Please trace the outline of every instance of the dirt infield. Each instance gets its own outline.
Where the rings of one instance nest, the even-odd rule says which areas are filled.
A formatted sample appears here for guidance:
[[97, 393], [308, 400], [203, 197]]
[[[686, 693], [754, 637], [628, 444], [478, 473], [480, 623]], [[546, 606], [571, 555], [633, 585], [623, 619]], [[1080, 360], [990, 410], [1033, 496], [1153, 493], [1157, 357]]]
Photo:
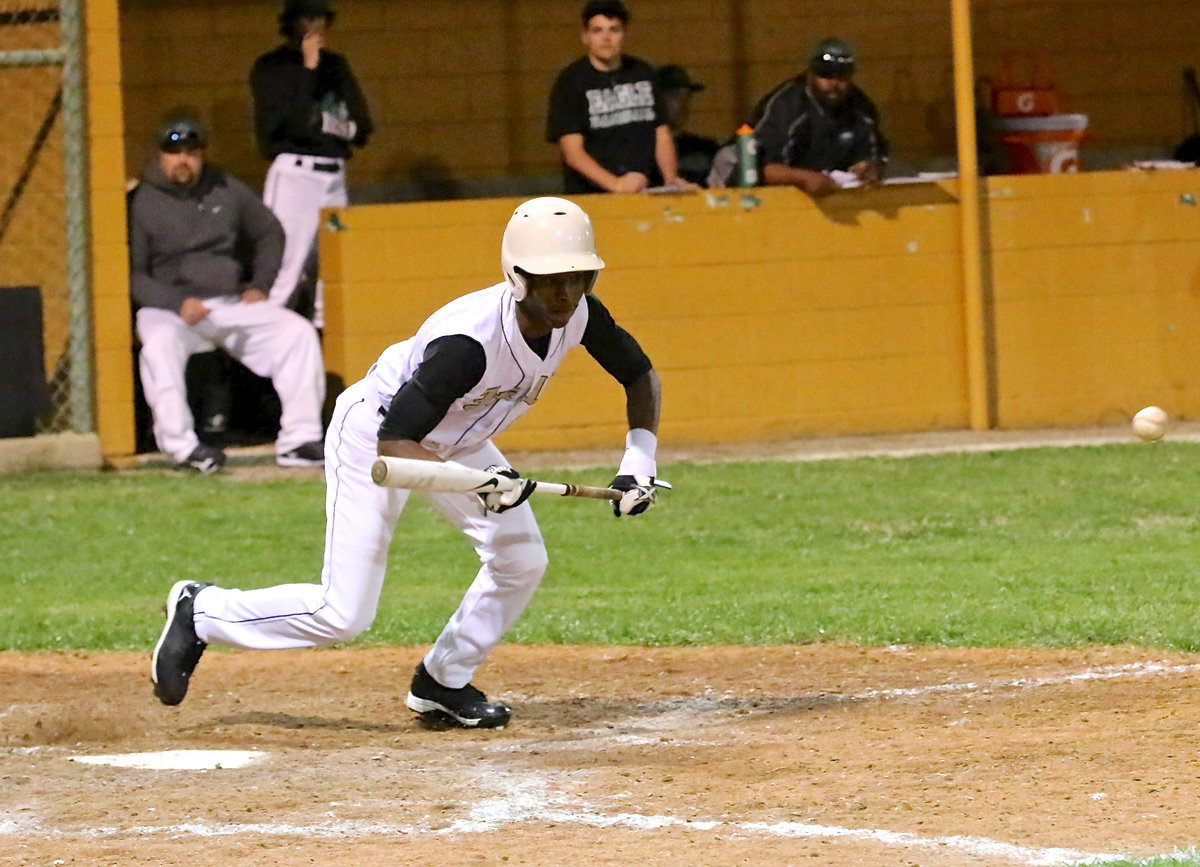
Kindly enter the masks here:
[[[402, 704], [408, 678], [422, 648], [208, 653], [185, 704], [165, 709], [151, 695], [144, 654], [0, 654], [0, 864], [428, 864], [434, 863], [601, 864], [1072, 864], [1103, 855], [1149, 856], [1200, 842], [1197, 742], [1200, 738], [1200, 657], [1127, 648], [1050, 651], [814, 646], [763, 648], [593, 648], [501, 646], [481, 674], [481, 685], [515, 705], [514, 723], [502, 731], [441, 730], [422, 725]], [[71, 758], [164, 750], [252, 750], [260, 757], [249, 767], [205, 770], [148, 770], [83, 764]]]

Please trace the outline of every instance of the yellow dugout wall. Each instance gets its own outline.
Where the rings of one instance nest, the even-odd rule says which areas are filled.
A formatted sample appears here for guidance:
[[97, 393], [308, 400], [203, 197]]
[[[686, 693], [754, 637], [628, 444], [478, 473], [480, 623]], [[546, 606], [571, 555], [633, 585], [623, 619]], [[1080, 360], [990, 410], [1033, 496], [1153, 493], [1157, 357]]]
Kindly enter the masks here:
[[989, 179], [987, 213], [990, 223], [990, 273], [995, 289], [995, 369], [999, 426], [1011, 428], [1115, 422], [1126, 418], [1146, 404], [1160, 404], [1176, 415], [1194, 417], [1200, 409], [1200, 209], [1200, 177], [1194, 172], [1125, 172]]
[[[835, 197], [818, 205], [793, 189], [771, 188], [664, 197], [594, 196], [578, 198], [595, 220], [600, 252], [609, 264], [597, 291], [622, 323], [642, 340], [664, 379], [663, 437], [678, 443], [750, 441], [799, 435], [963, 428], [969, 424], [957, 182], [896, 186]], [[991, 392], [999, 427], [1113, 423], [1148, 403], [1161, 403], [1177, 414], [1194, 415], [1200, 402], [1200, 260], [1196, 173], [1117, 172], [1047, 177], [992, 177], [985, 188], [985, 288], [989, 297]], [[499, 281], [498, 249], [503, 226], [518, 199], [353, 207], [337, 212], [320, 235], [327, 282], [326, 366], [351, 382], [362, 375], [384, 347], [411, 334], [429, 312], [457, 295]], [[581, 351], [546, 390], [539, 407], [501, 440], [509, 448], [545, 449], [612, 445], [625, 429], [620, 389]]]

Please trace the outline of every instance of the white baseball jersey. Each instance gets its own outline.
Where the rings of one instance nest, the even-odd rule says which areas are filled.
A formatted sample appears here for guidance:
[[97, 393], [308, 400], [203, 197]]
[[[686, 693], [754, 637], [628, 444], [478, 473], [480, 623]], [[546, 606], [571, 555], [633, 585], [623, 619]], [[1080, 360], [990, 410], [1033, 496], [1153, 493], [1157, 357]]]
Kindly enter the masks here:
[[412, 338], [387, 348], [365, 376], [385, 412], [397, 392], [412, 376], [431, 342], [442, 336], [467, 335], [483, 347], [487, 364], [482, 379], [452, 405], [447, 413], [421, 444], [444, 459], [472, 450], [508, 427], [534, 404], [568, 351], [580, 343], [588, 320], [587, 302], [583, 298], [565, 328], [553, 330], [544, 360], [532, 350], [518, 329], [515, 300], [502, 283], [458, 298], [434, 313]]

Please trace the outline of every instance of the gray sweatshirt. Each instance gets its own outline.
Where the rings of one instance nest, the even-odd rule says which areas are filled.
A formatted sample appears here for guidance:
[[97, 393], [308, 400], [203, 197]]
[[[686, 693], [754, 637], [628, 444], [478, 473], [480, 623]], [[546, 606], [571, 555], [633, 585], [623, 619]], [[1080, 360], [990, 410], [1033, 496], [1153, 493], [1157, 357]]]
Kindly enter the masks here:
[[247, 184], [207, 164], [196, 183], [185, 188], [172, 183], [161, 171], [156, 157], [152, 157], [130, 202], [129, 236], [132, 298], [138, 305], [180, 312], [184, 299], [238, 294], [247, 286], [269, 292], [279, 269], [284, 245], [284, 233], [279, 221]]

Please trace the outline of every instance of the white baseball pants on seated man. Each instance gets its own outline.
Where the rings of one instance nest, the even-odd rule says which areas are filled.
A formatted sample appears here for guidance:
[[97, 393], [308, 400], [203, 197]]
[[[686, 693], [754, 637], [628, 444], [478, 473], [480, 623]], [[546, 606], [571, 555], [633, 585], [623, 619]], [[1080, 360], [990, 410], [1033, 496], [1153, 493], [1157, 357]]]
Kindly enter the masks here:
[[281, 402], [281, 425], [275, 446], [278, 455], [322, 438], [321, 413], [325, 395], [325, 373], [318, 337], [312, 325], [300, 315], [265, 302], [241, 303], [238, 296], [224, 296], [203, 301], [210, 311], [206, 318], [191, 326], [173, 311], [141, 307], [136, 316], [137, 335], [142, 345], [139, 368], [145, 396], [152, 413], [154, 435], [159, 449], [182, 463], [199, 444], [186, 394], [185, 369], [190, 355], [221, 347], [258, 376], [270, 377]]
[[[246, 591], [211, 586], [200, 590], [194, 602], [194, 626], [200, 640], [247, 649], [276, 649], [318, 646], [351, 639], [366, 629], [374, 619], [385, 576], [389, 545], [410, 491], [376, 486], [369, 471], [376, 457], [377, 429], [382, 419], [368, 383], [361, 382], [340, 395], [325, 443], [325, 471], [327, 484], [325, 549], [321, 583], [298, 583]], [[534, 514], [528, 503], [502, 513], [485, 512], [475, 494], [430, 493], [432, 504], [473, 543], [482, 565], [459, 606], [425, 658], [426, 669], [441, 684], [454, 689], [464, 686], [526, 606], [546, 570], [547, 554]], [[506, 464], [504, 457], [490, 441], [469, 453], [452, 455], [453, 460], [475, 468]], [[420, 569], [421, 563], [410, 563], [407, 568]]]
[[[279, 272], [269, 294], [271, 303], [285, 307], [294, 291], [317, 235], [321, 207], [345, 207], [348, 202], [345, 182], [344, 159], [286, 154], [277, 155], [268, 171], [264, 188], [264, 201], [281, 223], [285, 233], [285, 247]], [[323, 286], [318, 278], [314, 303], [313, 323], [316, 328], [323, 328]]]

